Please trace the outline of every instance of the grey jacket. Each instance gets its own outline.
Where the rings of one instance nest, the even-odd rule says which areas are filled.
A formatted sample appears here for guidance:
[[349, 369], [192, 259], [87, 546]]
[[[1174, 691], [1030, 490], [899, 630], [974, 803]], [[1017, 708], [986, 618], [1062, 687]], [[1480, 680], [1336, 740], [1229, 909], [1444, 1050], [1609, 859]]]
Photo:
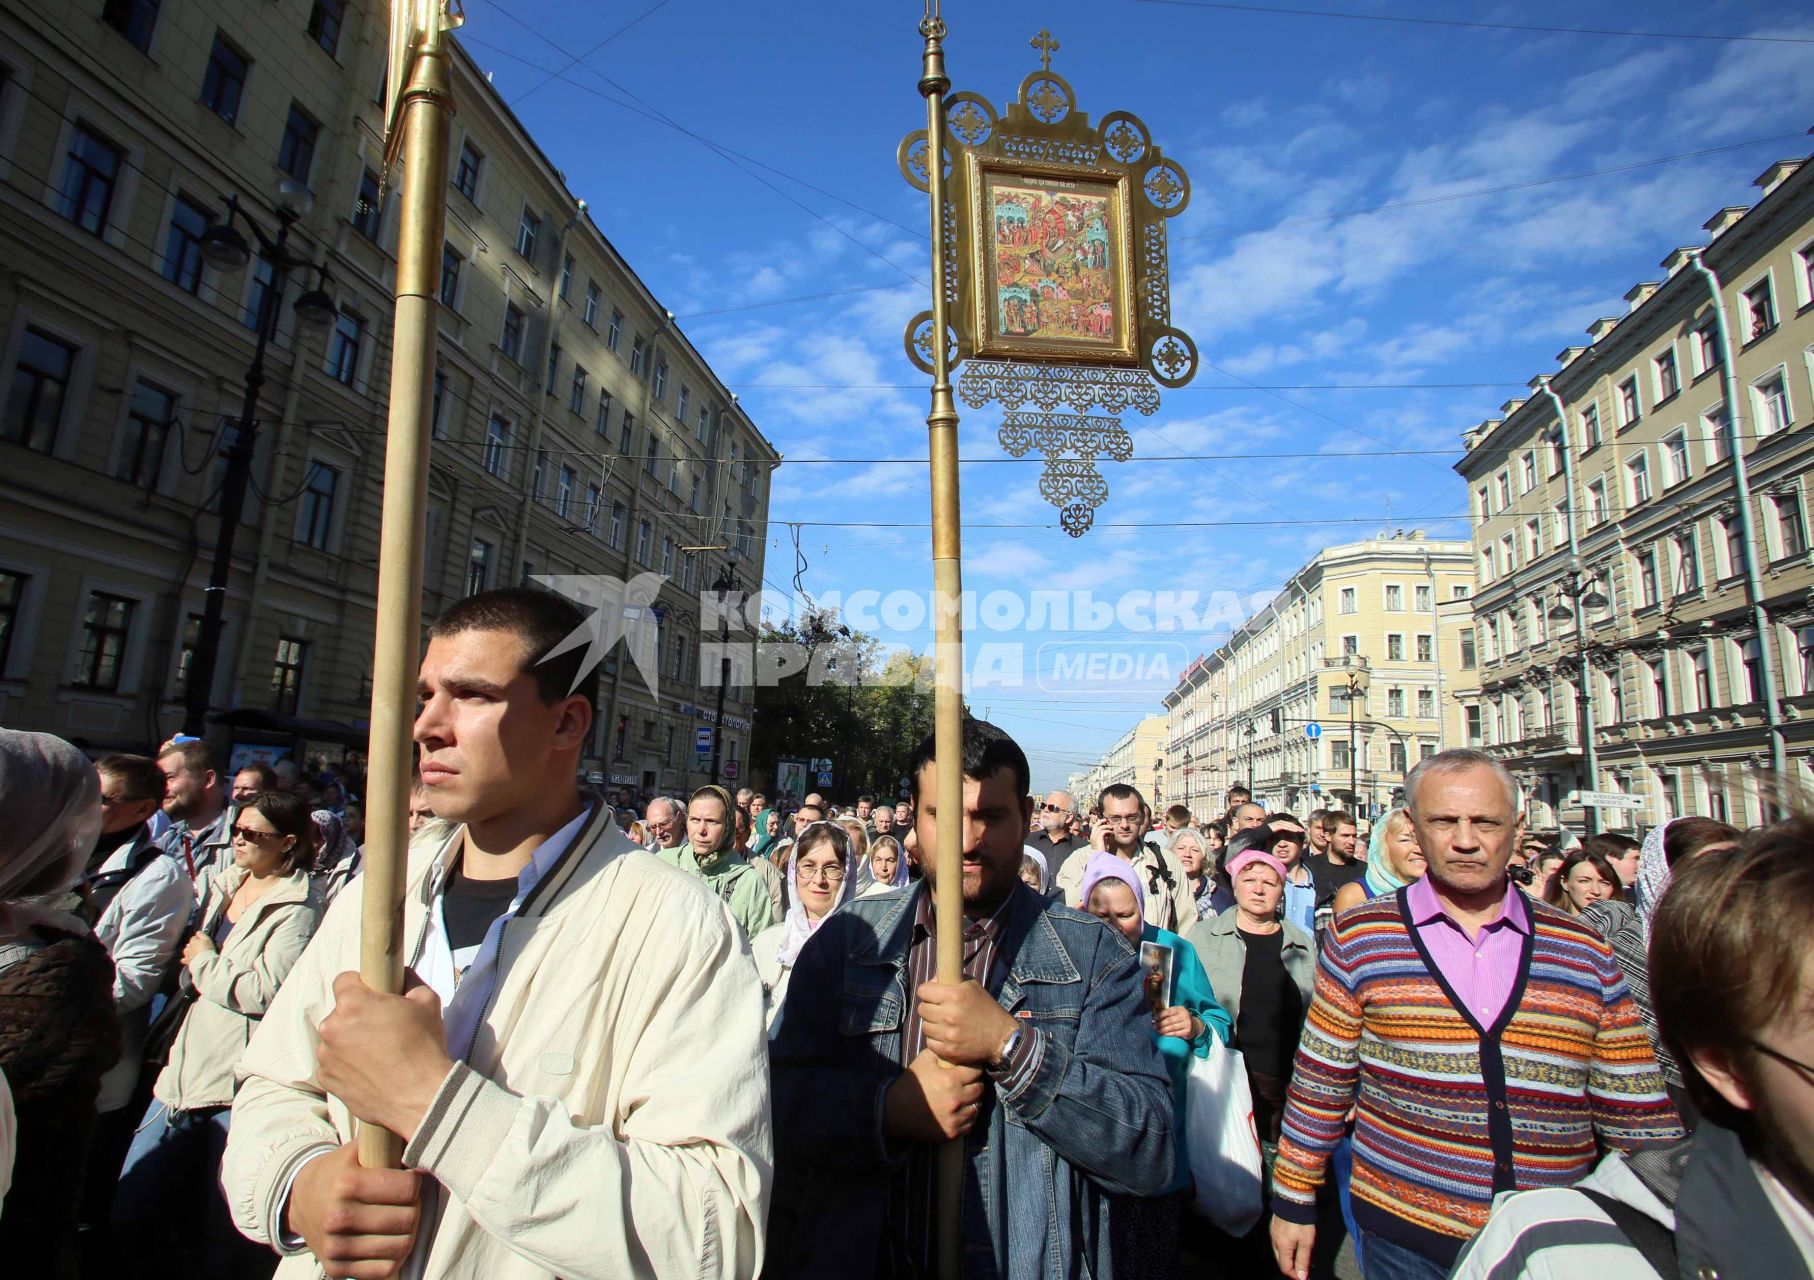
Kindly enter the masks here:
[[[1191, 927], [1184, 935], [1194, 948], [1210, 980], [1215, 996], [1238, 1024], [1241, 992], [1246, 956], [1246, 943], [1236, 924], [1238, 909], [1232, 907]], [[1281, 921], [1284, 937], [1282, 958], [1285, 969], [1300, 989], [1304, 1008], [1308, 1009], [1312, 1000], [1317, 959], [1314, 943], [1308, 934], [1290, 921]]]

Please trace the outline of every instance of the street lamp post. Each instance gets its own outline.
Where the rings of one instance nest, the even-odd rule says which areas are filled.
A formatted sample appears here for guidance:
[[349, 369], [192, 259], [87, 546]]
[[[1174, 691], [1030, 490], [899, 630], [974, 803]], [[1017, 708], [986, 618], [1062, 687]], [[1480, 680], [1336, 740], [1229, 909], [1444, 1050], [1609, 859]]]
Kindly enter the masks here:
[[[1590, 662], [1586, 631], [1588, 613], [1606, 609], [1610, 603], [1608, 597], [1599, 590], [1595, 578], [1585, 575], [1577, 561], [1571, 568], [1565, 580], [1557, 584], [1557, 600], [1545, 614], [1552, 623], [1561, 624], [1573, 619], [1576, 625], [1576, 646], [1579, 670], [1575, 700], [1578, 732], [1580, 736], [1588, 792], [1598, 788], [1597, 750], [1591, 718], [1590, 683]], [[1591, 805], [1583, 805], [1583, 822], [1589, 834], [1596, 834], [1599, 824], [1599, 810]], [[1573, 601], [1573, 608], [1563, 602], [1564, 598]]]
[[1368, 683], [1369, 664], [1364, 657], [1356, 653], [1343, 654], [1342, 665], [1345, 672], [1349, 718], [1350, 787], [1349, 792], [1349, 803], [1358, 811], [1358, 767], [1356, 702], [1366, 691]]
[[1253, 773], [1254, 769], [1254, 741], [1256, 734], [1256, 729], [1250, 720], [1245, 726], [1246, 759], [1245, 764], [1246, 782], [1250, 796], [1254, 793], [1255, 782]]
[[725, 606], [727, 593], [735, 591], [738, 587], [728, 560], [714, 584], [721, 623], [721, 656], [711, 767], [711, 782], [716, 785], [720, 781], [726, 692], [730, 677], [731, 663], [728, 645], [729, 619]]
[[[307, 260], [289, 254], [287, 247], [291, 229], [313, 203], [305, 186], [288, 179], [279, 188], [276, 235], [269, 235], [241, 208], [235, 195], [226, 199], [227, 222], [207, 227], [200, 240], [200, 252], [210, 263], [233, 270], [249, 262], [253, 251], [235, 225], [242, 217], [258, 243], [258, 258], [271, 264], [274, 277], [260, 306], [253, 357], [244, 379], [244, 396], [235, 439], [227, 454], [227, 466], [221, 489], [218, 530], [199, 636], [186, 676], [183, 723], [184, 733], [205, 738], [206, 718], [218, 658], [232, 557], [256, 448], [258, 400], [265, 377], [265, 358], [290, 272], [309, 266]], [[311, 328], [326, 326], [337, 314], [337, 307], [324, 288], [328, 275], [325, 265], [317, 267], [316, 287], [303, 293], [293, 306], [300, 323]]]

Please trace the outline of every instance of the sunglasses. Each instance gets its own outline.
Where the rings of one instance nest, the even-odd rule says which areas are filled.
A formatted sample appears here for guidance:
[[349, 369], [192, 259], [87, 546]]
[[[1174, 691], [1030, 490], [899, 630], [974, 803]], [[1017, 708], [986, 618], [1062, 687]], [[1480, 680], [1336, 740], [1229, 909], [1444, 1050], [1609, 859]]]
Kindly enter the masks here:
[[237, 839], [242, 839], [248, 842], [262, 844], [269, 840], [283, 838], [281, 833], [273, 831], [263, 831], [242, 825], [237, 825], [231, 828], [230, 834]]
[[1062, 806], [1049, 803], [1042, 803], [1040, 807], [1043, 812], [1048, 812], [1068, 814], [1073, 814], [1073, 810], [1067, 809]]

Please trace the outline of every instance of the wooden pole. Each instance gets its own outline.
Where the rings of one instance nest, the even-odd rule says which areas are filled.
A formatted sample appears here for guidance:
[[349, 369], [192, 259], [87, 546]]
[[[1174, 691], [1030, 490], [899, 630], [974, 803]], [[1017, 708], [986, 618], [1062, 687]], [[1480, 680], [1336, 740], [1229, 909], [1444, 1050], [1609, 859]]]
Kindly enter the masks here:
[[[964, 829], [962, 754], [962, 709], [961, 547], [957, 415], [950, 376], [946, 258], [945, 190], [946, 118], [944, 96], [949, 87], [941, 42], [947, 30], [933, 0], [919, 28], [925, 40], [919, 89], [926, 101], [933, 282], [932, 321], [933, 383], [928, 421], [935, 615], [935, 789], [937, 819], [935, 894], [937, 979], [944, 984], [962, 983], [962, 852]], [[938, 1273], [942, 1280], [957, 1280], [959, 1274], [961, 1209], [965, 1169], [964, 1138], [945, 1143], [938, 1153], [936, 1207]]]
[[[438, 283], [445, 222], [448, 141], [453, 110], [441, 16], [437, 4], [423, 45], [413, 60], [397, 126], [402, 131], [401, 213], [378, 584], [367, 789], [367, 845], [363, 876], [360, 975], [374, 991], [401, 992], [404, 964], [401, 914], [408, 839], [408, 798], [413, 751], [412, 736], [421, 629], [421, 574], [438, 313]], [[402, 1139], [380, 1126], [361, 1124], [357, 1135], [360, 1164], [372, 1169], [400, 1165]]]

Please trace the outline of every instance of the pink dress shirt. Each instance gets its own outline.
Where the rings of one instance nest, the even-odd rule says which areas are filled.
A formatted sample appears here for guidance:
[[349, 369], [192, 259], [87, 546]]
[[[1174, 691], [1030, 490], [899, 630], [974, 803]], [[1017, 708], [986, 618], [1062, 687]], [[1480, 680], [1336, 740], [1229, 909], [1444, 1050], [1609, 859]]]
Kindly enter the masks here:
[[1508, 879], [1498, 916], [1484, 924], [1472, 938], [1446, 911], [1426, 877], [1411, 884], [1406, 901], [1413, 927], [1444, 981], [1460, 1003], [1461, 1011], [1472, 1017], [1483, 1030], [1493, 1027], [1517, 983], [1524, 941], [1531, 931], [1528, 908]]

